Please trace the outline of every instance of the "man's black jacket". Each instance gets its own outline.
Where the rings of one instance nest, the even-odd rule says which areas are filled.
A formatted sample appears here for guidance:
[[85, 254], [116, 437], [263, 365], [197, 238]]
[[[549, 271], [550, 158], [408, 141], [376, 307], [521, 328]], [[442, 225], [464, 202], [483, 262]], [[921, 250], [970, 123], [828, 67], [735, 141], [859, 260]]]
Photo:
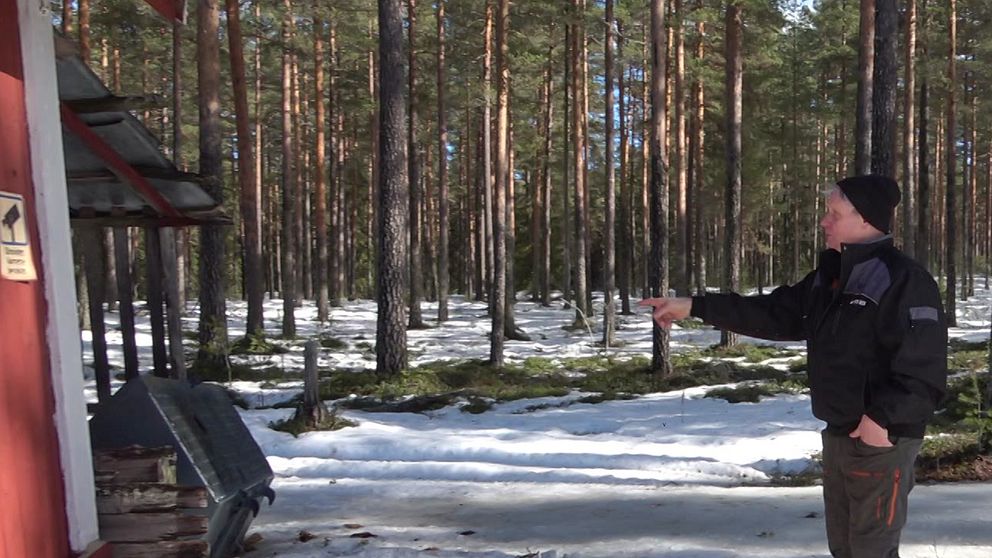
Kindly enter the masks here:
[[889, 431], [890, 436], [922, 437], [927, 423], [946, 390], [947, 327], [938, 288], [930, 273], [894, 247], [890, 236], [873, 243], [842, 245], [842, 253], [829, 249], [820, 254], [820, 266], [795, 285], [779, 287], [767, 295], [708, 294], [693, 299], [692, 314], [720, 328], [755, 337], [776, 340], [807, 340], [809, 377], [813, 414], [828, 424], [828, 430], [845, 434], [855, 429], [864, 413]]

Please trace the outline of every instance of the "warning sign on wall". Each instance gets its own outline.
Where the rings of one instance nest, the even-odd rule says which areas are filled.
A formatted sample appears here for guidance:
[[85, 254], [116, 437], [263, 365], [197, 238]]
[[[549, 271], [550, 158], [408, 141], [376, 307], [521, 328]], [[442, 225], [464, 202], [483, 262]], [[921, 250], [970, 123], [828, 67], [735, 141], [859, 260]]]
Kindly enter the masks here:
[[0, 277], [18, 281], [31, 281], [36, 279], [36, 272], [34, 266], [26, 223], [27, 215], [25, 211], [23, 197], [17, 194], [0, 191]]

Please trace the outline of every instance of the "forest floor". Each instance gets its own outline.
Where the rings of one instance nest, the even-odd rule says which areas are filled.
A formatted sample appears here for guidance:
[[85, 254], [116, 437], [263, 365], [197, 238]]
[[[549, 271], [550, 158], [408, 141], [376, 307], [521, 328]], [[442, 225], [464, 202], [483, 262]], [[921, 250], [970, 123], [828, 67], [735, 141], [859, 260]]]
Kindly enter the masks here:
[[[697, 558], [826, 556], [818, 482], [819, 421], [811, 416], [805, 384], [805, 347], [797, 343], [773, 343], [745, 338], [743, 347], [732, 352], [714, 349], [719, 333], [692, 320], [676, 325], [672, 334], [675, 375], [661, 381], [647, 373], [651, 325], [646, 312], [620, 317], [616, 347], [602, 347], [599, 321], [588, 330], [573, 330], [574, 313], [557, 302], [547, 308], [520, 298], [516, 308], [517, 323], [533, 340], [507, 342], [507, 368], [496, 372], [487, 367], [489, 321], [483, 303], [452, 297], [450, 321], [409, 332], [411, 371], [391, 382], [378, 382], [374, 376], [375, 302], [355, 300], [333, 309], [330, 324], [319, 324], [311, 302], [296, 310], [299, 338], [243, 345], [232, 359], [231, 378], [203, 376], [229, 386], [244, 408], [240, 413], [275, 471], [276, 504], [263, 509], [251, 530], [262, 538], [249, 555], [300, 558], [313, 556], [572, 557], [626, 556]], [[902, 553], [903, 557], [986, 557], [992, 552], [990, 497], [990, 474], [992, 462], [975, 450], [977, 410], [969, 397], [983, 387], [992, 292], [984, 290], [958, 308], [958, 327], [951, 329], [952, 396], [931, 430], [921, 456]], [[319, 339], [323, 397], [338, 417], [355, 425], [336, 430], [295, 435], [270, 428], [291, 416], [302, 388], [303, 342]], [[281, 300], [266, 301], [266, 332], [274, 337], [279, 331]], [[231, 339], [242, 337], [245, 306], [229, 302]], [[139, 313], [139, 345], [143, 364], [151, 361], [148, 323]], [[118, 331], [109, 332], [112, 364], [122, 368]], [[195, 331], [197, 309], [190, 307], [184, 328]], [[424, 303], [424, 317], [434, 316], [436, 304]], [[95, 387], [89, 381], [87, 397], [95, 401]], [[88, 332], [83, 332], [84, 352], [89, 350]]]

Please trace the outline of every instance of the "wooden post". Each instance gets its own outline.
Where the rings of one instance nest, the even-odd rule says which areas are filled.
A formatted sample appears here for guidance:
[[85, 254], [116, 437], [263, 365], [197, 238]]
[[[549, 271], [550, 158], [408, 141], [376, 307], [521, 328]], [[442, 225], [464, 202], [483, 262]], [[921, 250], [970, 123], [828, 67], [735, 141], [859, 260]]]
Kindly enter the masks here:
[[181, 325], [181, 310], [179, 300], [179, 288], [177, 272], [179, 263], [177, 259], [175, 229], [171, 228], [161, 228], [160, 241], [162, 268], [164, 279], [164, 289], [166, 304], [166, 312], [169, 342], [169, 356], [171, 364], [171, 377], [184, 382], [186, 378], [185, 356], [183, 349], [183, 341]]
[[89, 294], [88, 301], [88, 307], [91, 329], [93, 360], [97, 390], [98, 402], [105, 403], [111, 395], [103, 308], [104, 290], [104, 275], [102, 251], [102, 229], [92, 225], [81, 225], [76, 229], [80, 240], [79, 244], [82, 248], [87, 288]]
[[324, 422], [328, 415], [327, 410], [320, 398], [317, 360], [320, 347], [318, 341], [311, 339], [305, 344], [305, 359], [304, 382], [303, 402], [297, 413], [297, 418], [306, 421], [307, 426], [314, 427]]
[[146, 227], [145, 231], [146, 251], [147, 299], [153, 343], [152, 347], [154, 367], [154, 374], [159, 377], [168, 377], [163, 308], [161, 242], [160, 229], [156, 227]]
[[122, 333], [125, 365], [125, 378], [129, 381], [138, 377], [138, 360], [135, 336], [133, 299], [132, 294], [132, 284], [129, 261], [129, 241], [126, 227], [116, 225], [113, 229], [114, 247], [118, 290], [121, 333]]

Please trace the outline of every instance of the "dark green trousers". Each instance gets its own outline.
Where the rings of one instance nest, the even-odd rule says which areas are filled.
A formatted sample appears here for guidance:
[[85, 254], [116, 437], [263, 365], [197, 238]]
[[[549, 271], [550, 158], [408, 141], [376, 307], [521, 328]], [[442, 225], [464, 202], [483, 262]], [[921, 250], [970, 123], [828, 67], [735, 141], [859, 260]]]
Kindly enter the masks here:
[[874, 448], [856, 438], [823, 432], [823, 490], [828, 547], [834, 558], [899, 558], [898, 549], [901, 531], [906, 522], [908, 496], [914, 485], [914, 463], [922, 443], [922, 439], [908, 438], [893, 438], [894, 448]]

